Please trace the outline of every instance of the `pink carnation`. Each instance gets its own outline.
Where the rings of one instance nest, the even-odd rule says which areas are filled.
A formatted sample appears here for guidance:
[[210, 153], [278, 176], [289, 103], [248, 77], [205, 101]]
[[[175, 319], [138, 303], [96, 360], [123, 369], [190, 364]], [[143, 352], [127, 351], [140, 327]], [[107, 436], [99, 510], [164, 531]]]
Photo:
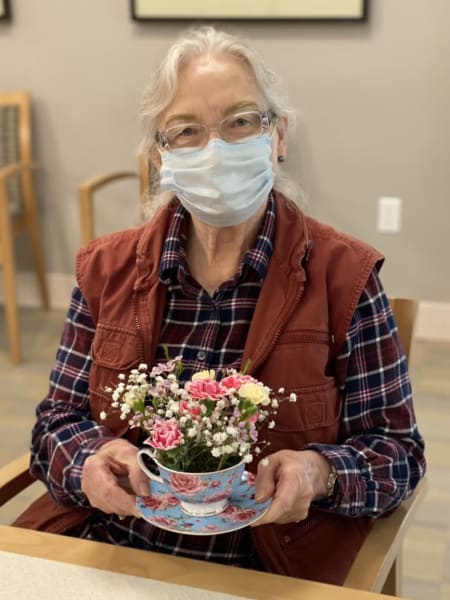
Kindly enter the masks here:
[[247, 383], [256, 382], [254, 378], [248, 375], [234, 374], [236, 375], [231, 375], [224, 378], [220, 381], [221, 385], [229, 390], [233, 388], [237, 391], [243, 384]]
[[227, 390], [218, 382], [208, 378], [191, 381], [185, 384], [185, 388], [194, 399], [205, 399], [217, 400], [223, 397]]
[[166, 421], [160, 420], [155, 421], [151, 432], [150, 443], [152, 447], [158, 450], [170, 450], [179, 446], [183, 441], [183, 434], [179, 429], [178, 424], [175, 418], [173, 418]]
[[199, 405], [197, 404], [192, 404], [190, 405], [188, 401], [184, 400], [180, 400], [180, 413], [187, 413], [194, 417], [199, 416], [201, 413], [201, 409]]

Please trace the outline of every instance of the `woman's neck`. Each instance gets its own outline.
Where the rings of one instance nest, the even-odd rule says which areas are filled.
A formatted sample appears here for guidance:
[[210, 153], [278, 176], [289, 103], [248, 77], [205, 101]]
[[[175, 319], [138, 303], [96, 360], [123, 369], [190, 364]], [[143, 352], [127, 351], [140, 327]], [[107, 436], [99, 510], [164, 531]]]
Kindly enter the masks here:
[[219, 286], [234, 275], [246, 251], [252, 247], [263, 222], [266, 205], [252, 217], [240, 225], [219, 228], [208, 225], [192, 216], [191, 225], [186, 248], [187, 260], [192, 276], [212, 295]]

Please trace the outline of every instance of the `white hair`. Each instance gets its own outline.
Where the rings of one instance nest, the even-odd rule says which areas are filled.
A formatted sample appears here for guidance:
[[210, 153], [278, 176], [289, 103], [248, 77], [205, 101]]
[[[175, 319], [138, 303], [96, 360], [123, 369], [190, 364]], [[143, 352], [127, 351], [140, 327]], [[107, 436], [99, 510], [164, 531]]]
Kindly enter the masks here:
[[[180, 68], [199, 56], [228, 54], [250, 67], [257, 83], [267, 100], [269, 110], [277, 117], [288, 117], [292, 127], [294, 112], [288, 107], [284, 96], [280, 89], [280, 79], [265, 63], [258, 53], [238, 38], [208, 25], [190, 29], [171, 46], [160, 65], [152, 75], [142, 95], [140, 115], [141, 119], [141, 137], [138, 150], [139, 154], [148, 156], [155, 146], [157, 130], [157, 119], [173, 100], [177, 92], [178, 77]], [[299, 192], [295, 183], [277, 168], [275, 188], [282, 192], [287, 192], [293, 200], [298, 200]], [[154, 194], [150, 191], [153, 209], [168, 199], [166, 194]]]

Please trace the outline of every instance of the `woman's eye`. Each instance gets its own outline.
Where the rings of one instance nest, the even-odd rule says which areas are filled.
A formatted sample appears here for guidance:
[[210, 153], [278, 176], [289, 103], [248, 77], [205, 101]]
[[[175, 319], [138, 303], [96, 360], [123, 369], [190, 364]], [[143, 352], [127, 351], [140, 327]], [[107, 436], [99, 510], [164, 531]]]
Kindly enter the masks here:
[[233, 126], [238, 127], [244, 127], [249, 125], [249, 121], [245, 118], [244, 117], [240, 117], [233, 120]]
[[178, 134], [178, 136], [183, 137], [189, 137], [193, 135], [194, 135], [195, 131], [193, 127], [184, 127]]

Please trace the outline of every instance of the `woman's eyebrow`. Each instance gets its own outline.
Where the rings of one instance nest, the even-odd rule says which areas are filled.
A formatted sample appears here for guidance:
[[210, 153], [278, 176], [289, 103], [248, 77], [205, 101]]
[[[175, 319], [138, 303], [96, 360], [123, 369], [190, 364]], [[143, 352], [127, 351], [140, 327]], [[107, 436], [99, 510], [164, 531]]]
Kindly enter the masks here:
[[[226, 108], [222, 115], [226, 116], [244, 110], [259, 110], [258, 106], [255, 101], [249, 100], [245, 100], [237, 102]], [[182, 113], [180, 114], [172, 115], [165, 124], [165, 128], [167, 128], [173, 123], [178, 123], [199, 122], [198, 115], [191, 113]]]
[[257, 105], [255, 101], [245, 100], [233, 104], [225, 110], [224, 114], [227, 115], [238, 112], [244, 110], [259, 110]]
[[171, 123], [176, 122], [195, 122], [199, 121], [197, 115], [193, 114], [185, 113], [187, 114], [180, 114], [172, 115], [168, 120], [165, 125], [166, 129]]

